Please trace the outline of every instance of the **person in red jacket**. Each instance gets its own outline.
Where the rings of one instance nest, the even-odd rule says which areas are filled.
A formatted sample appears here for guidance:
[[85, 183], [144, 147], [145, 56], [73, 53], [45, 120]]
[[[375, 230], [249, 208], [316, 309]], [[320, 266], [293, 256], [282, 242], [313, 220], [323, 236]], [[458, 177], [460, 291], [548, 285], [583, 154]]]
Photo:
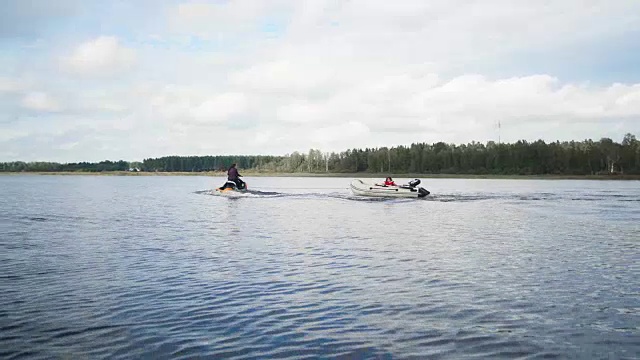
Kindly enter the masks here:
[[393, 181], [391, 177], [387, 177], [384, 182], [383, 184], [379, 184], [377, 185], [386, 186], [396, 186], [395, 182]]

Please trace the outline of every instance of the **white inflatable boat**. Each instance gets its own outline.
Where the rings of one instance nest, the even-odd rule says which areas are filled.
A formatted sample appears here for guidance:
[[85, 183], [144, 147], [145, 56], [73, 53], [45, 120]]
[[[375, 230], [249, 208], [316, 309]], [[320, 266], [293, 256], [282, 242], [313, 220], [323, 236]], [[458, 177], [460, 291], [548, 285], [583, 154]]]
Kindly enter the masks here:
[[355, 179], [350, 183], [350, 188], [353, 194], [361, 196], [384, 197], [415, 198], [422, 198], [430, 194], [429, 191], [419, 186], [420, 180], [416, 179], [405, 185], [390, 186], [386, 186], [372, 182]]

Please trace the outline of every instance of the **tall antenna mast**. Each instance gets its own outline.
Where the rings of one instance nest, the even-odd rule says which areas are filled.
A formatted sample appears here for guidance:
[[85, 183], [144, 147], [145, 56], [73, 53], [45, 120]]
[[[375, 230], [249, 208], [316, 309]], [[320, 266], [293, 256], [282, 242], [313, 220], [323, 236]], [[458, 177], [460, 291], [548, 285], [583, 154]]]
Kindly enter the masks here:
[[498, 144], [502, 143], [501, 142], [501, 122], [502, 121], [498, 120]]

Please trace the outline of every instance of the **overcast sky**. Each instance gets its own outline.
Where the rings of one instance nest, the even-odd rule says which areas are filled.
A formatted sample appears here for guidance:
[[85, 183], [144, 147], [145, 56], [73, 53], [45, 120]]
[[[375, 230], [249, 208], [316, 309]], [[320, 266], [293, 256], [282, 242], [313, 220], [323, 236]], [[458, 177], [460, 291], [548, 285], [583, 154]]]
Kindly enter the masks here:
[[272, 1], [68, 0], [0, 0], [0, 161], [24, 160], [62, 161], [134, 160], [169, 155], [262, 154], [278, 155], [315, 148], [327, 151], [441, 141], [456, 143], [498, 140], [497, 121], [501, 122], [502, 142], [543, 139], [547, 141], [610, 137], [619, 142], [627, 131], [640, 136], [640, 0], [416, 0]]

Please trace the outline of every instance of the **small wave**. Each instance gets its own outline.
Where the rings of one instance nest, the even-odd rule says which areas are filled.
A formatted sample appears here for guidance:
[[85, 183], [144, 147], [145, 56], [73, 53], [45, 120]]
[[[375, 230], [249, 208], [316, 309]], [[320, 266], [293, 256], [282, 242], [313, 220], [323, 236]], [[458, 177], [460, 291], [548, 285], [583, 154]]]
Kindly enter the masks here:
[[358, 196], [350, 194], [326, 194], [325, 197], [331, 198], [350, 201], [363, 202], [401, 202], [421, 200], [417, 198], [403, 198], [381, 197], [376, 197]]
[[496, 199], [499, 197], [487, 195], [474, 195], [452, 194], [440, 194], [438, 195], [430, 195], [425, 198], [430, 201], [443, 202], [457, 202], [472, 201], [491, 200]]
[[264, 191], [252, 190], [248, 190], [248, 193], [252, 195], [263, 196], [275, 197], [280, 196], [285, 196], [288, 194], [278, 192], [270, 191]]
[[243, 193], [231, 193], [222, 195], [214, 190], [201, 190], [194, 192], [197, 194], [219, 196], [226, 196], [232, 198], [278, 198], [301, 199], [331, 199], [362, 202], [412, 202], [417, 200], [443, 202], [459, 202], [488, 200], [505, 199], [538, 200], [542, 198], [536, 197], [495, 195], [489, 194], [468, 195], [464, 194], [448, 194], [430, 195], [423, 198], [405, 198], [383, 197], [357, 196], [349, 192], [341, 193], [320, 193], [316, 192], [298, 193], [293, 193], [269, 191], [249, 190]]
[[349, 201], [370, 202], [409, 202], [417, 200], [439, 202], [465, 202], [488, 201], [531, 202], [547, 201], [580, 202], [608, 201], [623, 202], [640, 202], [640, 199], [630, 196], [617, 194], [615, 197], [610, 194], [586, 194], [582, 196], [576, 196], [572, 194], [552, 193], [535, 193], [519, 194], [473, 193], [469, 194], [461, 193], [449, 193], [431, 194], [423, 198], [408, 198], [376, 197], [360, 196], [354, 195], [350, 192], [335, 192], [331, 193], [323, 192], [287, 192], [252, 190], [247, 190], [246, 192], [221, 194], [213, 190], [200, 190], [193, 193], [204, 195], [223, 196], [231, 198], [275, 198], [308, 199], [312, 198], [319, 199], [333, 199]]
[[264, 197], [278, 197], [287, 196], [291, 194], [280, 193], [278, 192], [272, 192], [253, 190], [248, 190], [245, 192], [234, 192], [236, 191], [225, 193], [221, 193], [214, 190], [200, 190], [193, 193], [201, 195], [219, 196], [232, 198], [245, 197], [253, 197], [257, 198]]
[[202, 195], [222, 196], [232, 198], [277, 198], [300, 199], [334, 199], [350, 201], [369, 202], [399, 202], [421, 200], [423, 199], [382, 197], [374, 197], [358, 196], [347, 193], [291, 193], [268, 191], [249, 190], [243, 193], [237, 193], [221, 194], [212, 190], [201, 190], [193, 192]]

